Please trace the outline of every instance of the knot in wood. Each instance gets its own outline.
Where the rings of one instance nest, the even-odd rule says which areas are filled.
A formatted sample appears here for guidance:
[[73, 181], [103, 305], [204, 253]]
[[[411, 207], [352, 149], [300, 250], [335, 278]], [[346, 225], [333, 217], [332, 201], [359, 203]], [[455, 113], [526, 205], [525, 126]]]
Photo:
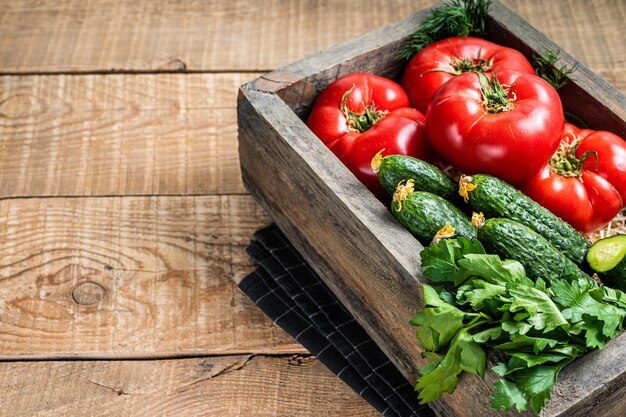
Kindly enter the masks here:
[[100, 303], [104, 298], [106, 294], [107, 290], [101, 285], [95, 282], [91, 281], [84, 281], [76, 285], [72, 291], [72, 297], [75, 302], [80, 305], [95, 305]]
[[0, 100], [0, 116], [15, 120], [34, 116], [41, 113], [43, 109], [42, 109], [40, 104], [34, 96], [21, 93], [23, 94], [15, 94], [3, 100]]

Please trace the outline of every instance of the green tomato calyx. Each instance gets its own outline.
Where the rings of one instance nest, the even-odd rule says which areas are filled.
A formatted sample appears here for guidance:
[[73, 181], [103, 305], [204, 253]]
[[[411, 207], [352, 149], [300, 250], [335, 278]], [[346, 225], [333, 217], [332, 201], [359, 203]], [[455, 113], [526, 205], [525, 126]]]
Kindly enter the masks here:
[[366, 105], [363, 102], [364, 111], [361, 113], [357, 113], [350, 110], [348, 103], [348, 98], [356, 86], [353, 85], [343, 96], [341, 101], [340, 110], [344, 113], [349, 131], [362, 133], [368, 130], [385, 117], [389, 113], [387, 110], [383, 111], [377, 109], [375, 103], [371, 103]]
[[499, 81], [495, 72], [493, 74], [493, 79], [491, 79], [481, 72], [477, 72], [481, 88], [482, 98], [481, 103], [485, 111], [489, 113], [496, 114], [512, 110], [515, 106], [514, 102], [516, 101], [517, 97], [515, 92], [510, 85], [502, 84]]
[[564, 177], [573, 177], [578, 178], [582, 183], [582, 174], [583, 166], [586, 160], [591, 157], [595, 157], [595, 164], [597, 170], [598, 160], [598, 153], [595, 151], [586, 151], [580, 158], [576, 157], [576, 151], [581, 141], [579, 141], [572, 143], [562, 140], [557, 150], [550, 160], [549, 163], [553, 172]]

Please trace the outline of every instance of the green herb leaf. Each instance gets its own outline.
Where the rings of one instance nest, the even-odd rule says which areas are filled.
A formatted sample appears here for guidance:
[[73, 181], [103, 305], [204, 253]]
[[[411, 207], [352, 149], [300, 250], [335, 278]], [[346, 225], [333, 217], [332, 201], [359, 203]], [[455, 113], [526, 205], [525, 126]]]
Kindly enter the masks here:
[[504, 379], [501, 379], [494, 384], [495, 390], [492, 395], [491, 407], [498, 410], [510, 411], [514, 405], [519, 412], [525, 411], [527, 408], [527, 401], [523, 392], [516, 383], [511, 382]]
[[466, 332], [460, 332], [457, 343], [462, 350], [461, 357], [461, 370], [483, 377], [485, 372], [486, 364], [486, 354], [479, 344], [475, 342], [472, 336]]
[[458, 264], [461, 269], [466, 271], [471, 275], [475, 275], [485, 279], [494, 284], [504, 284], [507, 282], [517, 282], [522, 280], [525, 276], [524, 268], [519, 262], [511, 260], [502, 261], [498, 255], [493, 255], [468, 253], [458, 260]]
[[558, 363], [569, 358], [571, 356], [565, 354], [550, 352], [541, 353], [537, 355], [532, 354], [523, 352], [513, 352], [511, 355], [516, 358], [523, 362], [525, 367], [531, 367], [544, 364], [550, 362]]
[[535, 55], [534, 58], [536, 74], [548, 82], [557, 90], [567, 84], [571, 75], [577, 70], [577, 66], [569, 67], [564, 64], [558, 65], [557, 63], [560, 59], [560, 50], [547, 50], [541, 55]]
[[428, 285], [424, 285], [424, 301], [427, 307], [415, 314], [409, 323], [414, 326], [418, 327], [416, 334], [421, 346], [426, 350], [435, 352], [440, 350], [443, 346], [447, 345], [463, 326], [463, 319], [468, 315], [455, 307], [442, 300], [434, 289]]
[[499, 285], [495, 285], [485, 281], [477, 279], [474, 279], [471, 286], [462, 286], [457, 294], [457, 298], [460, 303], [468, 303], [476, 310], [480, 310], [486, 301], [494, 299], [501, 295], [506, 293], [506, 287]]
[[470, 254], [484, 254], [485, 252], [483, 247], [478, 240], [471, 240], [461, 237], [457, 239], [445, 239], [436, 244], [430, 245], [420, 253], [423, 269], [424, 267], [424, 276], [435, 282], [453, 282], [457, 285], [465, 280], [470, 276], [469, 272], [461, 269], [456, 262], [464, 256]]
[[[608, 338], [616, 336], [621, 330], [621, 324], [626, 314], [626, 310], [617, 307], [613, 305], [598, 301], [591, 296], [590, 291], [593, 288], [588, 280], [581, 279], [569, 282], [562, 280], [555, 280], [552, 284], [551, 288], [554, 293], [554, 300], [566, 308], [563, 311], [563, 315], [572, 323], [576, 323], [582, 321], [584, 316], [590, 316], [604, 323], [602, 330], [602, 334]], [[594, 346], [598, 346], [597, 339], [597, 335], [595, 335], [595, 327], [591, 321], [586, 329], [594, 334], [590, 335], [591, 342]]]
[[473, 335], [474, 340], [478, 343], [485, 343], [489, 341], [498, 339], [502, 333], [502, 329], [498, 326], [499, 327], [494, 327], [480, 332]]
[[415, 388], [420, 391], [419, 396], [420, 404], [424, 404], [428, 402], [440, 399], [443, 393], [452, 393], [455, 389], [458, 383], [458, 375], [462, 372], [461, 365], [461, 350], [453, 346], [448, 351], [443, 359], [433, 370], [427, 373], [425, 371], [422, 377], [418, 379]]
[[495, 346], [496, 349], [522, 351], [530, 351], [537, 355], [548, 347], [553, 348], [560, 342], [555, 339], [537, 337], [533, 337], [525, 335], [516, 334], [512, 334], [510, 338], [510, 342], [503, 343]]
[[420, 374], [425, 375], [431, 373], [439, 364], [444, 357], [434, 352], [430, 352], [426, 351], [422, 353], [422, 358], [428, 359], [428, 363], [419, 370]]
[[514, 284], [509, 286], [509, 294], [513, 297], [510, 310], [512, 312], [516, 312], [522, 310], [528, 312], [530, 315], [528, 319], [529, 324], [533, 325], [536, 330], [543, 330], [544, 334], [559, 327], [568, 328], [569, 324], [559, 309], [552, 300], [546, 293], [535, 288], [531, 288], [523, 285]]
[[491, 5], [491, 0], [449, 0], [441, 6], [434, 9], [430, 14], [422, 23], [419, 28], [412, 36], [399, 53], [398, 58], [407, 60], [429, 44], [445, 38], [457, 36], [482, 36], [486, 35], [486, 23], [489, 9]]
[[508, 376], [514, 380], [523, 393], [528, 400], [534, 413], [538, 415], [546, 401], [551, 397], [550, 391], [556, 382], [558, 373], [569, 361], [553, 366], [537, 366], [517, 371]]
[[486, 362], [486, 353], [473, 339], [467, 332], [468, 329], [461, 329], [450, 343], [450, 346], [443, 359], [433, 368], [430, 363], [421, 369], [420, 372], [423, 376], [419, 378], [416, 385], [416, 389], [420, 391], [419, 397], [421, 404], [439, 399], [445, 393], [452, 393], [455, 389], [458, 383], [458, 375], [463, 371], [469, 372], [484, 377]]

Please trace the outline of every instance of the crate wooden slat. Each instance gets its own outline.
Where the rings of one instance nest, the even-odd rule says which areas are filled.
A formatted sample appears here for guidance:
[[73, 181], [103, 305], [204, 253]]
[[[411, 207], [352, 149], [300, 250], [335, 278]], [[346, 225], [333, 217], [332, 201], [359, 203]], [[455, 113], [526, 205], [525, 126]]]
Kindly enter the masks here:
[[[423, 363], [414, 334], [407, 321], [422, 304], [421, 292], [422, 279], [418, 254], [422, 247], [308, 129], [303, 122], [317, 94], [336, 78], [353, 72], [364, 71], [395, 78], [401, 74], [403, 64], [395, 59], [399, 50], [428, 12], [424, 11], [265, 75], [241, 88], [238, 102], [239, 148], [243, 180], [247, 187], [341, 300], [409, 380], [414, 382]], [[584, 416], [593, 407], [594, 412], [620, 415], [626, 412], [623, 383], [626, 378], [626, 336], [621, 335], [602, 351], [594, 352], [576, 361], [562, 372], [550, 402], [543, 413], [547, 416]], [[575, 78], [563, 91], [562, 96], [566, 109], [581, 115], [592, 128], [606, 129], [626, 137], [626, 101], [622, 95], [567, 54], [562, 52], [562, 61], [580, 66]], [[557, 46], [500, 3], [495, 0], [490, 15], [490, 39], [518, 48], [529, 57]], [[481, 415], [488, 416], [504, 415], [489, 408], [490, 395], [495, 376], [489, 372], [484, 381], [472, 375], [464, 375], [454, 395], [446, 395], [432, 407], [442, 415], [449, 416]]]

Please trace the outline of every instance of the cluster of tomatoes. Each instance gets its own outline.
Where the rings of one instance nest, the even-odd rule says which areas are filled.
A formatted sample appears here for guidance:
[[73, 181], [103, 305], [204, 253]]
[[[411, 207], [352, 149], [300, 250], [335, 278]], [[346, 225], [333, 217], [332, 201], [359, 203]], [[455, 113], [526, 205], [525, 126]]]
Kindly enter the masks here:
[[371, 159], [383, 148], [383, 155], [394, 154], [410, 155], [431, 162], [437, 155], [465, 174], [481, 173], [494, 175], [517, 187], [583, 233], [587, 233], [603, 227], [617, 215], [626, 201], [626, 141], [610, 132], [581, 129], [565, 122], [563, 109], [558, 93], [550, 84], [536, 74], [528, 60], [518, 51], [477, 38], [457, 37], [443, 40], [430, 45], [413, 57], [405, 70], [401, 86], [392, 80], [371, 74], [357, 73], [340, 78], [328, 86], [319, 96], [306, 124], [350, 170], [376, 195], [383, 200], [386, 196], [370, 166]]

